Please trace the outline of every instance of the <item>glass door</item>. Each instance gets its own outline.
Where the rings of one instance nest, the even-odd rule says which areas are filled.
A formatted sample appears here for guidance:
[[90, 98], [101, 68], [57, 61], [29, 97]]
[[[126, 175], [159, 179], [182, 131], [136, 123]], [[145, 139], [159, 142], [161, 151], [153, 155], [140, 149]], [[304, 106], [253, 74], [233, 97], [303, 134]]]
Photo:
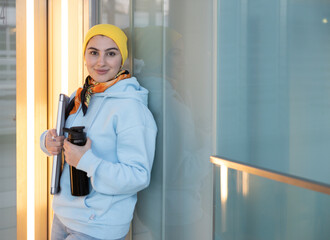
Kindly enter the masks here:
[[129, 59], [125, 65], [138, 80], [140, 84], [149, 90], [149, 107], [155, 118], [158, 128], [156, 152], [152, 173], [150, 186], [138, 194], [138, 200], [132, 226], [132, 238], [136, 240], [172, 240], [176, 239], [189, 240], [212, 239], [213, 216], [212, 196], [213, 192], [212, 171], [212, 166], [209, 162], [209, 156], [212, 155], [214, 143], [214, 106], [213, 97], [214, 81], [212, 61], [214, 57], [212, 24], [213, 20], [213, 1], [193, 1], [187, 0], [177, 1], [173, 0], [115, 1], [90, 1], [96, 10], [91, 13], [91, 23], [107, 23], [114, 24], [122, 28], [127, 33], [129, 41]]
[[0, 154], [1, 152], [0, 161], [0, 215], [2, 219], [0, 222], [0, 233], [1, 239], [16, 239], [16, 19], [15, 0], [2, 0], [0, 3]]

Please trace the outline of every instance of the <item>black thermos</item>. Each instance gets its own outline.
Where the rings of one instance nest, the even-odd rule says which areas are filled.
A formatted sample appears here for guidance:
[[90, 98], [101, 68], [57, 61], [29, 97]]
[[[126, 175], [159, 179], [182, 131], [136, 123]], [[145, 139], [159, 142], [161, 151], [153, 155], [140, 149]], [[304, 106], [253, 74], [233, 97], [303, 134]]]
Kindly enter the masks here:
[[[89, 178], [87, 177], [87, 173], [72, 166], [70, 166], [70, 176], [71, 190], [71, 194], [74, 196], [84, 196], [89, 194]], [[84, 127], [82, 126], [78, 126], [74, 127], [69, 128], [71, 129], [64, 128], [64, 132], [68, 132], [68, 141], [75, 145], [84, 146], [86, 143], [86, 133], [83, 131]]]

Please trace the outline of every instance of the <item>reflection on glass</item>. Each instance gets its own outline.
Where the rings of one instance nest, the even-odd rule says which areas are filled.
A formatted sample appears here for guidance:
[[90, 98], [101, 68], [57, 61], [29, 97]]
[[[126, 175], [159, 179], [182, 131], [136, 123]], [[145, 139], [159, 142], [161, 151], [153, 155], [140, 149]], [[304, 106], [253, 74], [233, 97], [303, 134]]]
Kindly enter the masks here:
[[129, 13], [130, 7], [130, 0], [90, 0], [91, 7], [91, 11], [96, 11], [91, 13], [92, 16], [97, 18], [93, 24], [106, 23], [113, 24], [123, 29], [124, 29], [129, 27], [130, 19]]
[[225, 166], [221, 166], [220, 169], [220, 190], [221, 208], [221, 217], [222, 221], [221, 222], [222, 226], [221, 228], [223, 232], [225, 232], [227, 227], [226, 226], [226, 215], [228, 194], [228, 168]]
[[[138, 202], [133, 223], [133, 238], [147, 240], [172, 239], [189, 240], [212, 239], [212, 166], [209, 162], [209, 157], [212, 153], [212, 43], [212, 31], [210, 26], [212, 22], [212, 3], [201, 1], [192, 5], [189, 0], [178, 1], [170, 0], [155, 0], [134, 1], [133, 13], [129, 13], [130, 1], [121, 0], [102, 0], [99, 14], [101, 23], [112, 23], [124, 28], [131, 42], [130, 49], [131, 66], [128, 67], [134, 70], [134, 74], [142, 85], [149, 90], [149, 107], [153, 114], [157, 123], [158, 129], [156, 153], [150, 186], [138, 195]], [[206, 16], [197, 20], [196, 16]]]
[[[210, 63], [212, 57], [208, 58], [209, 46], [204, 43], [212, 36], [208, 29], [189, 28], [188, 19], [186, 24], [180, 24], [182, 17], [192, 19], [196, 11], [200, 11], [200, 6], [196, 5], [183, 17], [184, 11], [178, 11], [189, 6], [189, 1], [165, 1], [163, 6], [161, 2], [146, 1], [142, 3], [136, 3], [134, 15], [135, 16], [133, 33], [134, 37], [133, 52], [135, 74], [142, 85], [149, 89], [149, 106], [155, 117], [158, 127], [156, 158], [153, 169], [151, 185], [147, 190], [140, 194], [133, 226], [134, 239], [211, 239], [212, 233], [212, 206], [210, 197], [212, 193], [211, 168], [207, 160], [212, 150], [211, 127], [212, 112], [211, 105], [212, 98], [210, 94], [212, 82]], [[190, 39], [196, 30], [202, 35], [197, 35]], [[212, 23], [209, 18], [204, 19], [206, 24]], [[205, 11], [211, 10], [202, 3]]]
[[249, 174], [244, 172], [242, 174], [242, 193], [245, 198], [248, 195], [249, 191]]
[[220, 169], [220, 180], [221, 186], [220, 190], [221, 196], [220, 194], [221, 202], [222, 204], [226, 203], [228, 198], [228, 168], [226, 166], [222, 166]]
[[330, 15], [330, 1], [316, 0], [297, 1], [259, 0], [244, 1], [238, 0], [220, 0], [219, 5], [219, 30], [218, 34], [219, 58], [219, 64], [218, 68], [219, 78], [218, 138], [218, 154], [225, 158], [244, 162], [286, 173], [329, 184], [330, 180], [328, 155], [330, 155], [330, 113], [329, 109], [330, 101], [329, 67], [330, 61], [329, 47], [330, 29], [327, 23]]
[[[330, 231], [329, 227], [330, 217], [330, 196], [328, 195], [301, 188], [245, 173], [248, 175], [249, 183], [248, 181], [249, 194], [244, 196], [244, 192], [237, 191], [237, 185], [241, 184], [238, 180], [237, 176], [243, 173], [229, 168], [228, 175], [228, 200], [224, 209], [220, 196], [216, 194], [215, 203], [215, 240], [225, 240], [229, 239], [244, 240], [260, 240], [269, 239], [274, 240], [295, 239], [306, 240], [313, 239], [317, 240], [330, 239]], [[218, 181], [215, 185], [222, 185]], [[215, 171], [219, 174], [220, 171], [217, 166], [218, 171]], [[218, 175], [215, 179], [220, 179]]]
[[15, 121], [16, 115], [16, 24], [15, 1], [0, 1], [0, 151], [1, 155], [0, 160], [0, 215], [2, 219], [0, 222], [0, 239], [16, 239], [16, 125]]

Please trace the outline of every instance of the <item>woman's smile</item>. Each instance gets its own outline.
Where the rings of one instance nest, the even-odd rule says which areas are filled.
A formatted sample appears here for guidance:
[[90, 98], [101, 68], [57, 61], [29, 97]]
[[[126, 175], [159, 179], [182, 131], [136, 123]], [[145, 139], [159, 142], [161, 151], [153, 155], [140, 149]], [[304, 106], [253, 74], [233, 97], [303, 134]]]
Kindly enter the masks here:
[[106, 74], [109, 70], [96, 69], [95, 71], [100, 75], [102, 75]]

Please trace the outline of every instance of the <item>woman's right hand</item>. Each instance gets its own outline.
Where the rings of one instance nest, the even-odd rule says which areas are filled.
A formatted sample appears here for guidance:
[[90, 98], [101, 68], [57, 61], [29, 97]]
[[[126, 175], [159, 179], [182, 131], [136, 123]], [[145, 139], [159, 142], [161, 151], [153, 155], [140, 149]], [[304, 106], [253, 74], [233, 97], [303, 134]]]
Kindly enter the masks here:
[[51, 129], [47, 131], [45, 142], [45, 146], [47, 150], [50, 154], [55, 155], [60, 154], [63, 147], [63, 145], [65, 137], [63, 136], [57, 136], [57, 134], [56, 129]]

